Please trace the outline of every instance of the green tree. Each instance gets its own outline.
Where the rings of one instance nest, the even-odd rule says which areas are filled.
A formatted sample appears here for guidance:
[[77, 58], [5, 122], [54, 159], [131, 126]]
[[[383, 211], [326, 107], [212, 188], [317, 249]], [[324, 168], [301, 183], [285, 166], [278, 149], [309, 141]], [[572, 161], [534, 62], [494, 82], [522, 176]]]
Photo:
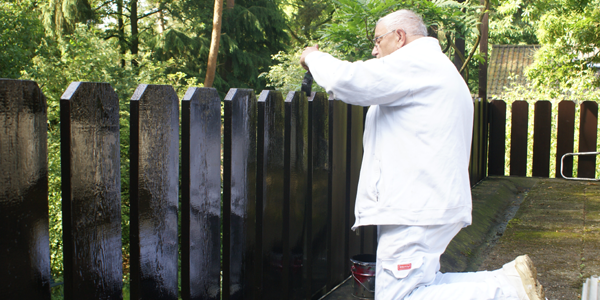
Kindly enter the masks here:
[[99, 20], [99, 16], [92, 7], [91, 3], [87, 0], [49, 0], [42, 3], [42, 17], [44, 25], [49, 32], [57, 36], [59, 36], [72, 33], [76, 27], [78, 23], [96, 22]]
[[[455, 37], [470, 39], [477, 35], [478, 16], [479, 2], [466, 2], [461, 3], [449, 0], [438, 0], [434, 1], [418, 0], [369, 1], [337, 0], [338, 8], [334, 15], [334, 22], [325, 29], [323, 37], [336, 45], [335, 48], [346, 54], [350, 60], [371, 58], [372, 42], [375, 25], [380, 18], [394, 11], [405, 8], [410, 9], [421, 15], [432, 36], [438, 38], [445, 49], [451, 48], [452, 41]], [[446, 53], [452, 55], [452, 49]]]
[[541, 16], [536, 34], [542, 46], [536, 55], [536, 60], [526, 73], [531, 80], [534, 87], [540, 89], [548, 88], [553, 89], [558, 93], [571, 94], [581, 90], [592, 90], [600, 87], [600, 81], [597, 73], [600, 68], [600, 0], [584, 1], [576, 1], [564, 0], [552, 10], [546, 12]]
[[527, 70], [526, 74], [532, 83], [531, 89], [550, 91], [553, 98], [567, 95], [580, 95], [582, 91], [591, 91], [599, 87], [598, 72], [600, 61], [600, 0], [557, 0], [543, 1], [521, 0], [503, 0], [496, 11], [495, 19], [490, 26], [490, 38], [496, 43], [522, 43], [529, 44], [538, 43], [542, 46], [537, 52], [534, 64]]
[[[268, 0], [246, 1], [237, 0], [233, 8], [224, 10], [223, 15], [218, 62], [213, 86], [223, 95], [230, 87], [252, 88], [256, 90], [263, 89], [266, 85], [264, 78], [258, 78], [259, 74], [267, 70], [273, 63], [270, 56], [288, 47], [289, 38], [285, 31], [285, 18], [277, 2]], [[166, 15], [170, 17], [170, 22], [166, 24], [163, 32], [157, 32], [157, 28], [153, 27], [140, 34], [141, 39], [147, 48], [152, 54], [152, 59], [163, 61], [176, 57], [182, 63], [169, 72], [179, 71], [185, 73], [188, 78], [205, 78], [212, 26], [213, 12], [213, 2], [196, 0], [184, 0], [165, 4]], [[153, 20], [156, 16], [148, 19]]]
[[540, 15], [541, 6], [546, 6], [546, 1], [539, 1], [535, 2], [527, 0], [497, 0], [492, 2], [490, 9], [489, 34], [489, 44], [537, 44], [538, 42], [535, 32], [536, 28], [536, 23]]
[[15, 79], [20, 77], [20, 72], [25, 68], [30, 65], [43, 34], [43, 28], [40, 21], [36, 16], [32, 10], [32, 5], [28, 3], [24, 3], [0, 2], [0, 78], [11, 78]]
[[218, 61], [224, 62], [216, 68], [221, 81], [220, 85], [214, 85], [224, 91], [232, 87], [245, 87], [260, 90], [266, 86], [266, 81], [257, 75], [268, 70], [272, 63], [271, 56], [287, 48], [289, 38], [285, 31], [285, 19], [283, 13], [276, 2], [267, 0], [246, 1], [238, 0], [234, 8], [224, 11], [222, 33], [222, 51]]
[[287, 16], [286, 29], [296, 46], [305, 46], [309, 41], [318, 40], [321, 36], [321, 32], [327, 24], [332, 22], [336, 4], [332, 1], [320, 0], [293, 0], [284, 3], [284, 10]]
[[[438, 0], [434, 1], [420, 0], [367, 1], [366, 1], [344, 0], [334, 1], [335, 7], [331, 23], [325, 25], [318, 42], [323, 49], [335, 50], [339, 58], [351, 61], [370, 59], [373, 46], [372, 42], [375, 25], [378, 20], [389, 13], [399, 9], [408, 8], [422, 15], [431, 35], [438, 38], [447, 55], [452, 56], [455, 50], [452, 42], [456, 37], [463, 38], [469, 41], [474, 41], [478, 34], [478, 27], [481, 8], [478, 1], [460, 3], [449, 0]], [[302, 46], [292, 50], [294, 55], [281, 53], [273, 57], [281, 63], [271, 68], [271, 71], [263, 76], [269, 79], [272, 86], [277, 87], [291, 87], [296, 86], [302, 77], [290, 76], [281, 70], [283, 65], [285, 70], [289, 66], [298, 64], [297, 58], [302, 51]], [[476, 81], [470, 86], [477, 86]], [[473, 53], [477, 59], [480, 56]], [[297, 72], [302, 69], [293, 69]]]

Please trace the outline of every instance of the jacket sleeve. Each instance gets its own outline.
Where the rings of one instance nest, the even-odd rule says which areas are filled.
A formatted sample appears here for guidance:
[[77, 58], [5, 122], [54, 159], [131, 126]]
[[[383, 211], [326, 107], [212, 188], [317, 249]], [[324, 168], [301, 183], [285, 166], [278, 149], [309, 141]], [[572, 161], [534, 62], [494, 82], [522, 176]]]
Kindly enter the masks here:
[[410, 94], [411, 74], [410, 62], [399, 58], [395, 53], [384, 58], [353, 62], [343, 61], [323, 52], [313, 52], [306, 57], [306, 63], [316, 82], [335, 98], [350, 104], [363, 106], [376, 105], [393, 105], [404, 97]]

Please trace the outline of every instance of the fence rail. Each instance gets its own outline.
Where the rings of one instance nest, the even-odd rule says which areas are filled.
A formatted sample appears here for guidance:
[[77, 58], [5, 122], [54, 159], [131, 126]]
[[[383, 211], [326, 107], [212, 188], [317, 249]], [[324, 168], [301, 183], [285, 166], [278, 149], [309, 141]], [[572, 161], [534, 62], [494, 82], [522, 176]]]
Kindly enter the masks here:
[[[320, 93], [291, 92], [285, 97], [278, 91], [264, 91], [257, 97], [251, 89], [231, 89], [222, 102], [215, 89], [190, 87], [180, 103], [172, 86], [140, 85], [130, 100], [130, 290], [132, 299], [262, 299], [315, 299], [326, 293], [350, 275], [350, 256], [361, 253], [374, 253], [376, 248], [375, 227], [363, 227], [353, 233], [350, 228], [354, 221], [354, 201], [362, 156], [362, 137], [366, 108], [349, 105]], [[77, 82], [69, 86], [60, 101], [64, 270], [64, 299], [122, 299], [121, 189], [118, 97], [109, 84]], [[46, 100], [35, 82], [1, 79], [0, 84], [0, 212], [0, 279], [5, 299], [50, 299], [50, 260], [48, 236], [48, 185]], [[487, 145], [487, 102], [476, 99], [475, 104], [475, 126], [470, 171], [473, 184], [485, 177]], [[223, 125], [221, 121], [221, 102], [224, 108]], [[179, 271], [181, 275], [181, 291], [178, 287]], [[178, 233], [178, 213], [182, 218]]]

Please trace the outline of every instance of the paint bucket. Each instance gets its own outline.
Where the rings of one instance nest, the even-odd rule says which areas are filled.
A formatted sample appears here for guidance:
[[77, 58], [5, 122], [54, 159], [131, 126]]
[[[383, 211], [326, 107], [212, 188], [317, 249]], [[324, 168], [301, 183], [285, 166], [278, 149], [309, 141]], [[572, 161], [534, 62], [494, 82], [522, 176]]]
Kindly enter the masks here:
[[359, 299], [374, 299], [376, 266], [376, 256], [373, 254], [360, 254], [352, 257], [351, 260], [352, 264], [351, 269], [352, 276], [354, 277], [353, 290], [353, 296]]

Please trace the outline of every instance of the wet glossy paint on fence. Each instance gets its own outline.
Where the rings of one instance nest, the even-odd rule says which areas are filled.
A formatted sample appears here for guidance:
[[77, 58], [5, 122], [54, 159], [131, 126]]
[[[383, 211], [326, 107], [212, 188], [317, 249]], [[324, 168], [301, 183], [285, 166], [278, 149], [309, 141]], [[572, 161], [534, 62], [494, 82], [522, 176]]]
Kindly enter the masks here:
[[3, 287], [2, 299], [50, 299], [50, 270], [48, 198], [47, 130], [46, 100], [36, 82], [1, 79], [0, 84], [0, 225], [1, 230], [0, 237], [0, 281]]
[[289, 200], [288, 204], [284, 206], [287, 210], [287, 231], [284, 231], [284, 280], [287, 274], [287, 283], [283, 285], [288, 287], [288, 299], [305, 299], [308, 294], [307, 286], [308, 278], [306, 259], [308, 229], [306, 224], [310, 222], [307, 213], [308, 197], [308, 154], [308, 104], [306, 94], [302, 92], [290, 92], [287, 96], [285, 102], [285, 166], [284, 201]]
[[182, 206], [181, 235], [182, 245], [181, 258], [182, 298], [187, 300], [200, 299], [220, 299], [220, 260], [221, 194], [220, 162], [221, 100], [215, 88], [196, 88], [192, 87], [187, 90], [182, 102], [182, 136], [181, 140], [182, 148], [182, 188], [181, 202]]
[[329, 225], [328, 242], [329, 240], [328, 251], [328, 288], [332, 288], [347, 277], [351, 271], [345, 267], [348, 265], [347, 259], [348, 255], [347, 233], [347, 220], [348, 214], [345, 207], [347, 199], [346, 190], [346, 180], [347, 158], [346, 154], [347, 140], [347, 105], [341, 101], [329, 99], [329, 155], [331, 167], [329, 175], [329, 184], [330, 188], [329, 193], [329, 215], [328, 219]]
[[121, 207], [120, 154], [119, 129], [119, 103], [117, 95], [109, 84], [101, 83], [73, 82], [61, 97], [61, 146], [64, 272], [65, 299], [102, 299], [122, 297]]
[[363, 243], [362, 230], [353, 231], [348, 229], [354, 225], [355, 219], [355, 202], [362, 158], [363, 153], [362, 149], [363, 131], [363, 107], [350, 105], [347, 105], [347, 152], [346, 191], [346, 212], [347, 216], [346, 223], [346, 238], [348, 241], [348, 255], [345, 259], [347, 263], [346, 269], [349, 270], [352, 264], [350, 258], [359, 254], [363, 254]]
[[329, 101], [326, 93], [312, 93], [309, 103], [309, 138], [310, 136], [309, 157], [311, 163], [309, 163], [310, 193], [310, 202], [308, 214], [311, 220], [308, 224], [310, 226], [308, 242], [308, 259], [307, 263], [310, 280], [310, 294], [319, 296], [325, 293], [327, 283], [328, 247], [327, 243], [329, 210], [328, 199], [330, 165], [329, 160]]
[[263, 272], [261, 280], [262, 290], [262, 299], [284, 299], [287, 292], [284, 288], [284, 284], [287, 280], [284, 273], [283, 248], [284, 222], [287, 216], [283, 216], [286, 209], [284, 205], [284, 150], [285, 114], [284, 99], [280, 92], [270, 91], [263, 91], [258, 100], [258, 130], [259, 134], [257, 140], [262, 147], [258, 152], [259, 161], [258, 165], [259, 171], [257, 176], [259, 193], [256, 200], [262, 204], [261, 230], [262, 234], [262, 252], [261, 257], [263, 264]]
[[131, 299], [178, 299], [178, 219], [179, 137], [179, 103], [177, 95], [171, 86], [157, 85], [139, 85], [131, 99], [131, 181], [131, 261]]
[[[309, 102], [302, 93], [290, 93], [285, 102], [279, 91], [262, 92], [260, 106], [252, 90], [232, 88], [224, 100], [223, 149], [223, 212], [219, 221], [219, 176], [220, 102], [214, 89], [191, 88], [182, 101], [182, 164], [181, 185], [182, 242], [181, 297], [185, 299], [218, 299], [219, 277], [222, 273], [222, 299], [317, 299], [350, 275], [349, 254], [361, 252], [375, 252], [375, 227], [349, 231], [354, 221], [353, 206], [362, 155], [362, 136], [365, 108], [351, 106], [336, 100], [328, 100], [326, 93], [312, 93]], [[64, 94], [61, 111], [62, 153], [67, 155], [62, 161], [65, 234], [65, 295], [68, 299], [91, 298], [121, 298], [122, 276], [120, 218], [121, 214], [119, 167], [119, 141], [119, 101], [109, 84], [76, 83]], [[175, 299], [178, 295], [178, 242], [179, 110], [177, 96], [171, 86], [140, 85], [131, 99], [130, 128], [131, 258], [130, 290], [133, 299]], [[38, 251], [47, 251], [48, 226], [19, 242], [19, 247], [33, 243]], [[48, 295], [48, 280], [32, 283]], [[222, 224], [223, 261], [219, 259], [219, 228]], [[38, 217], [37, 208], [23, 206], [23, 213]], [[40, 125], [34, 136], [45, 138], [46, 127]], [[49, 261], [38, 260], [43, 267], [49, 272]], [[477, 124], [486, 123], [483, 116]], [[478, 111], [486, 110], [481, 104]]]
[[256, 178], [257, 170], [257, 101], [253, 91], [248, 89], [231, 89], [224, 99], [223, 170], [223, 274], [222, 299], [260, 299], [261, 288], [259, 275], [262, 265], [259, 259], [261, 246], [256, 240], [260, 240], [259, 231], [259, 219], [262, 214], [262, 208], [256, 200], [258, 195]]

